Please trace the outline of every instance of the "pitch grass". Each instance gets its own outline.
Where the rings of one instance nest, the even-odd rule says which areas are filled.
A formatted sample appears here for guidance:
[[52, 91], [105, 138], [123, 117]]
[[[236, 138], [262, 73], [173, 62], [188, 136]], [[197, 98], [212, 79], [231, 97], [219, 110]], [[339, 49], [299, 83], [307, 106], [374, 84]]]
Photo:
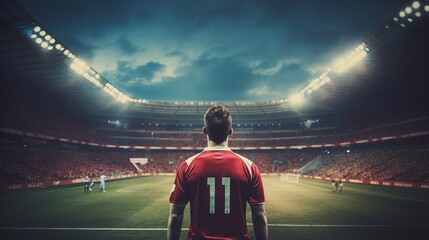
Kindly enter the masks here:
[[[168, 198], [173, 180], [173, 176], [151, 176], [107, 183], [107, 193], [99, 192], [96, 185], [93, 192], [85, 194], [81, 185], [67, 188], [53, 188], [24, 191], [4, 192], [0, 193], [0, 239], [85, 239], [96, 240], [119, 239], [165, 239], [169, 207]], [[342, 194], [330, 191], [330, 183], [326, 181], [310, 180], [301, 179], [301, 184], [286, 183], [280, 182], [280, 176], [265, 176], [264, 181], [267, 201], [266, 206], [270, 226], [269, 231], [270, 239], [315, 239], [319, 240], [350, 239], [429, 239], [429, 190], [421, 190], [351, 184], [346, 184]], [[183, 228], [187, 228], [189, 221], [189, 210], [187, 206]], [[186, 230], [182, 230], [182, 239], [186, 239]], [[248, 211], [248, 222], [251, 223], [250, 215]], [[252, 226], [248, 227], [253, 237]]]

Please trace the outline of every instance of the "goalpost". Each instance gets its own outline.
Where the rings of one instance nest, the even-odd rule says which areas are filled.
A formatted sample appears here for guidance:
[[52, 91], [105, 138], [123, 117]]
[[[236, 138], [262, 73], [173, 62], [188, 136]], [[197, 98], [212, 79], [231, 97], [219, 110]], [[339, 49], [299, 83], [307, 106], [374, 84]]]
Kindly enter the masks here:
[[285, 173], [287, 174], [282, 174], [280, 178], [280, 182], [296, 183], [300, 183], [299, 182], [300, 175], [299, 174]]

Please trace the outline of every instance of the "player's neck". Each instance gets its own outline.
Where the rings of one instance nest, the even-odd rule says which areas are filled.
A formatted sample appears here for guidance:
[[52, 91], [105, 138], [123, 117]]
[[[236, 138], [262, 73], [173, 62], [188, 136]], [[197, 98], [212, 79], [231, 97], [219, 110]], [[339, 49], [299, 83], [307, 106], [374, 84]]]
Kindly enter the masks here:
[[219, 143], [220, 144], [214, 142], [210, 140], [209, 139], [207, 146], [208, 147], [228, 147], [228, 140], [224, 141], [225, 142]]

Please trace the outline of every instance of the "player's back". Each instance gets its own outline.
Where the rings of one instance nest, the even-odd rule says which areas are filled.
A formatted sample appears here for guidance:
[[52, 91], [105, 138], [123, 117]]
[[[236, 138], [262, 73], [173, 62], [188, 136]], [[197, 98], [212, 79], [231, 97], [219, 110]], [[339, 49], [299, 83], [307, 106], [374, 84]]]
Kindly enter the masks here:
[[214, 237], [229, 237], [223, 239], [249, 239], [246, 223], [246, 201], [252, 202], [256, 198], [252, 197], [257, 191], [254, 191], [255, 183], [260, 184], [262, 189], [259, 172], [254, 164], [247, 159], [233, 152], [228, 148], [206, 148], [203, 152], [187, 160], [182, 167], [186, 170], [183, 175], [185, 181], [191, 208], [191, 227], [189, 237], [202, 237], [206, 239], [220, 239]]

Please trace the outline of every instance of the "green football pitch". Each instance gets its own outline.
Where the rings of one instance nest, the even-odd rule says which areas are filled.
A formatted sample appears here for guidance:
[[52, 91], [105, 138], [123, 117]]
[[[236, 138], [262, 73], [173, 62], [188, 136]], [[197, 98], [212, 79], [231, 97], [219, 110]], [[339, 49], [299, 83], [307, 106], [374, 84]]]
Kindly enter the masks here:
[[[149, 176], [107, 183], [107, 193], [100, 192], [94, 185], [94, 191], [84, 194], [82, 186], [63, 187], [23, 191], [0, 192], [1, 213], [0, 228], [0, 239], [85, 239], [96, 240], [119, 239], [165, 239], [169, 207], [168, 198], [173, 180], [173, 176]], [[421, 190], [353, 184], [346, 184], [343, 193], [332, 192], [328, 181], [302, 179], [299, 184], [281, 182], [279, 176], [263, 176], [267, 200], [266, 207], [268, 217], [270, 239], [315, 239], [319, 240], [348, 239], [429, 239], [429, 190]], [[181, 238], [185, 240], [189, 221], [189, 207], [187, 207]], [[253, 236], [250, 215], [248, 211], [249, 230]]]

